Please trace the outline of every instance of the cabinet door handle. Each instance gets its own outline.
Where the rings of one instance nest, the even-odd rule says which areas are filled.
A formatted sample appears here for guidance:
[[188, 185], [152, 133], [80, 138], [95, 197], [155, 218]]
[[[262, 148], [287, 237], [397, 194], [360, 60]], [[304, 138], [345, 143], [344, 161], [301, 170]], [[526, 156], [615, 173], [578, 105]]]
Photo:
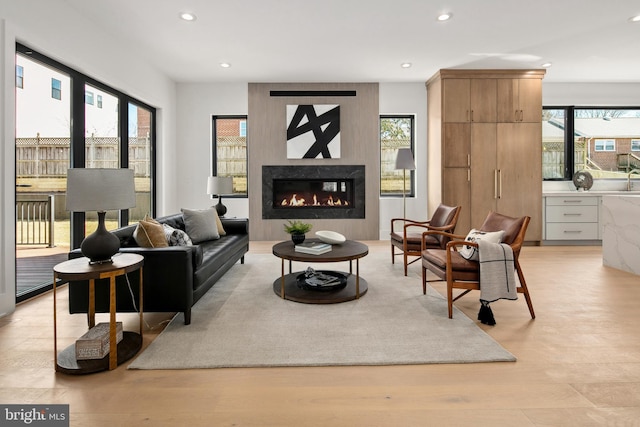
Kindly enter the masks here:
[[471, 180], [470, 169], [467, 169], [467, 179], [469, 183]]
[[468, 167], [472, 166], [470, 164], [470, 154], [467, 154], [467, 167]]
[[563, 233], [570, 234], [568, 233], [578, 234], [582, 232], [581, 230], [564, 230]]
[[498, 179], [497, 174], [498, 176], [498, 170], [496, 169], [494, 169], [494, 199], [497, 199], [498, 197]]
[[567, 216], [582, 216], [582, 214], [580, 213], [565, 213], [562, 215]]
[[514, 122], [515, 120], [516, 122], [519, 121], [519, 110], [516, 109], [514, 114], [515, 118]]
[[563, 203], [580, 203], [583, 201], [579, 199], [577, 200], [563, 200]]
[[499, 189], [498, 198], [501, 198], [502, 196], [502, 177], [501, 170], [498, 170], [499, 182]]
[[474, 120], [473, 114], [474, 112], [475, 111], [471, 110], [470, 117], [471, 118], [470, 121], [473, 122]]

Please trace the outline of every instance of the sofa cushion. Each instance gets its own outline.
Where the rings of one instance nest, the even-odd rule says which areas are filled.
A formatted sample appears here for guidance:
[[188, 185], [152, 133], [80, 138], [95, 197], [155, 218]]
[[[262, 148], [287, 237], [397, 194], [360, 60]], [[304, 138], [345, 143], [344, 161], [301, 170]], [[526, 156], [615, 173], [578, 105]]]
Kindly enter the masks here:
[[201, 257], [201, 261], [194, 272], [194, 289], [198, 288], [217, 272], [224, 264], [228, 262], [230, 256], [246, 247], [248, 242], [248, 235], [229, 234], [221, 239], [207, 241], [197, 245], [198, 250]]
[[184, 218], [185, 230], [194, 244], [196, 244], [210, 240], [216, 240], [220, 238], [220, 235], [218, 231], [216, 218], [217, 216], [216, 210], [212, 208], [201, 210], [196, 210], [181, 208]]
[[147, 216], [139, 222], [134, 232], [133, 237], [140, 247], [151, 248], [167, 247], [168, 245], [163, 226], [158, 222]]

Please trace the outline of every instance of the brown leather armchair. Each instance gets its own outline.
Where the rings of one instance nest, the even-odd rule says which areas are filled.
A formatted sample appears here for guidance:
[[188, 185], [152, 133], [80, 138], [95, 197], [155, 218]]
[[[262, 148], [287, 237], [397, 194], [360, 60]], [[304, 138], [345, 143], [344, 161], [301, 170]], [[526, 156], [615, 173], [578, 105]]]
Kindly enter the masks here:
[[[392, 264], [395, 263], [395, 259], [396, 255], [402, 255], [404, 263], [404, 275], [407, 276], [407, 269], [409, 264], [419, 260], [423, 249], [423, 232], [428, 230], [454, 233], [460, 212], [461, 206], [452, 207], [443, 204], [439, 204], [430, 220], [426, 221], [418, 221], [402, 218], [397, 218], [391, 219], [391, 227], [390, 238], [391, 246]], [[444, 249], [450, 238], [445, 235], [438, 235], [440, 234], [427, 237], [424, 243], [429, 248], [440, 248]], [[414, 256], [418, 258], [408, 262], [408, 256]], [[402, 252], [398, 254], [395, 253], [395, 248], [399, 248]]]
[[[466, 245], [478, 247], [477, 243], [465, 241], [466, 235], [455, 235], [438, 231], [430, 231], [423, 233], [428, 237], [435, 235], [446, 235], [450, 240], [444, 249], [430, 249], [425, 247], [421, 254], [422, 266], [423, 293], [426, 294], [426, 282], [431, 281], [447, 281], [448, 316], [452, 319], [453, 311], [453, 302], [473, 290], [480, 290], [481, 286], [480, 277], [480, 265], [478, 261], [467, 260], [458, 253], [458, 248]], [[502, 242], [510, 245], [513, 251], [514, 266], [519, 280], [518, 293], [524, 294], [532, 320], [535, 315], [527, 285], [519, 261], [519, 255], [530, 219], [528, 216], [513, 218], [494, 212], [490, 212], [479, 230], [488, 232], [504, 230]], [[435, 274], [439, 278], [435, 280], [427, 280], [427, 270]], [[454, 298], [453, 288], [465, 290]]]

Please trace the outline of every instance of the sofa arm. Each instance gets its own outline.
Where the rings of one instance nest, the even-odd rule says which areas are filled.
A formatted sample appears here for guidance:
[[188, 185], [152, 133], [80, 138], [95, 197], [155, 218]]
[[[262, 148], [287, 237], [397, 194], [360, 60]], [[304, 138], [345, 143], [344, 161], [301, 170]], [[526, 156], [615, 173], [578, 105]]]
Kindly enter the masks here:
[[248, 218], [220, 218], [224, 229], [227, 234], [249, 234], [249, 222]]
[[[152, 312], [183, 311], [190, 309], [193, 304], [193, 257], [196, 247], [186, 246], [172, 246], [163, 248], [144, 248], [136, 247], [119, 249], [124, 253], [137, 253], [144, 256], [143, 274], [144, 286], [144, 310]], [[129, 276], [130, 290], [126, 278], [117, 277], [117, 310], [123, 312], [136, 310], [132, 303], [138, 299], [139, 276], [135, 274]], [[71, 313], [86, 312], [87, 308], [88, 294], [86, 284], [71, 282], [69, 290], [69, 308]], [[108, 312], [109, 304], [108, 286], [96, 286], [96, 312]], [[79, 250], [75, 250], [69, 253], [69, 258], [76, 258], [82, 256]], [[134, 294], [132, 299], [130, 293]]]

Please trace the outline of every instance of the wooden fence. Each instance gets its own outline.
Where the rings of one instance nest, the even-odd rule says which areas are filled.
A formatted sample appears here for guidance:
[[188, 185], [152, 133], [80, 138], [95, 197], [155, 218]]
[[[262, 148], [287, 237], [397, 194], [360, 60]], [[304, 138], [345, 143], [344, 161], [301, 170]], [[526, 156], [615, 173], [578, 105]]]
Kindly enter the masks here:
[[[20, 178], [37, 177], [66, 177], [67, 170], [70, 166], [70, 138], [42, 138], [16, 138], [16, 176]], [[85, 154], [87, 161], [87, 167], [96, 168], [119, 168], [119, 150], [120, 146], [118, 137], [94, 137], [85, 139]], [[151, 149], [148, 138], [129, 138], [129, 165], [134, 171], [136, 177], [150, 177]]]

